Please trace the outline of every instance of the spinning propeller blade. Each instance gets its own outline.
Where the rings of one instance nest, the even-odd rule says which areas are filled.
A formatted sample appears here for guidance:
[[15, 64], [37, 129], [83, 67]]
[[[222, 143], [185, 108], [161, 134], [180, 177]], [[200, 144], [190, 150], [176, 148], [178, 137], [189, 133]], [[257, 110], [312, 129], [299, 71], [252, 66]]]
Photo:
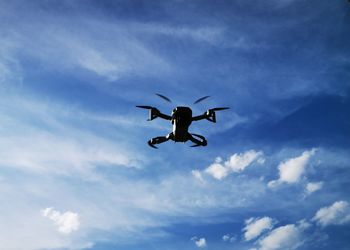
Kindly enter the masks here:
[[202, 97], [195, 101], [194, 104], [196, 104], [210, 97], [211, 96], [205, 96], [203, 97]]
[[229, 107], [221, 107], [217, 108], [213, 108], [209, 110], [216, 111], [217, 111], [229, 109]]
[[146, 109], [152, 109], [152, 107], [150, 106], [137, 105], [136, 107]]
[[156, 93], [156, 95], [165, 100], [171, 103], [172, 101], [167, 97], [163, 95]]

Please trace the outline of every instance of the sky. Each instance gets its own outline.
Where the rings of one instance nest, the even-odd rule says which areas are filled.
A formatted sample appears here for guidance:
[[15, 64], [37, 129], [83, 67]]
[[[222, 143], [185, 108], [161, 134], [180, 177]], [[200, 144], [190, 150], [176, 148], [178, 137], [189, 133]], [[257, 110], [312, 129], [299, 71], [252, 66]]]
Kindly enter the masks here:
[[[350, 245], [350, 37], [350, 6], [347, 0], [268, 0], [264, 1], [242, 0], [210, 0], [120, 1], [66, 0], [0, 1], [0, 249], [9, 250], [176, 250], [206, 249], [210, 250], [349, 249]], [[213, 107], [231, 107], [227, 110], [217, 112], [217, 124], [205, 120], [193, 122], [189, 131], [205, 136], [209, 142], [206, 147], [190, 148], [191, 143], [163, 143], [156, 151], [146, 144], [150, 138], [168, 134], [172, 128], [170, 122], [159, 118], [149, 122], [147, 110], [137, 109], [134, 105], [150, 105], [169, 115], [175, 106], [190, 106], [196, 116]], [[174, 101], [169, 104], [154, 94], [161, 93]], [[208, 95], [208, 99], [194, 105], [194, 100]]]

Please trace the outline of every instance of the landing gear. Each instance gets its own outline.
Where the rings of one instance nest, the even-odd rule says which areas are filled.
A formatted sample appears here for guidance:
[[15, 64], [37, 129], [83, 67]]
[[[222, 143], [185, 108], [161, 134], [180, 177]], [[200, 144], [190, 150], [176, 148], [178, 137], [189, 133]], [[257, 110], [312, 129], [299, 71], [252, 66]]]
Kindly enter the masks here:
[[173, 133], [171, 133], [166, 136], [161, 136], [153, 138], [152, 139], [148, 141], [148, 145], [152, 147], [153, 148], [158, 149], [155, 145], [155, 144], [159, 144], [167, 141], [170, 139], [173, 139]]
[[[186, 141], [189, 140], [195, 144], [190, 147], [207, 146], [207, 141], [204, 136], [196, 134], [191, 134], [189, 133], [188, 132]], [[174, 139], [174, 135], [175, 134], [171, 133], [166, 136], [161, 136], [153, 138], [152, 139], [148, 141], [148, 145], [153, 148], [157, 149], [158, 147], [154, 146], [157, 144], [160, 144], [169, 140], [171, 140], [175, 141]]]
[[[196, 143], [190, 147], [206, 146], [207, 146], [207, 142], [204, 136], [196, 134], [190, 134], [189, 132], [188, 137], [189, 135], [189, 140], [190, 140], [194, 143]], [[195, 138], [196, 137], [198, 137], [198, 138], [202, 140], [199, 140]], [[192, 136], [196, 136], [194, 137]]]

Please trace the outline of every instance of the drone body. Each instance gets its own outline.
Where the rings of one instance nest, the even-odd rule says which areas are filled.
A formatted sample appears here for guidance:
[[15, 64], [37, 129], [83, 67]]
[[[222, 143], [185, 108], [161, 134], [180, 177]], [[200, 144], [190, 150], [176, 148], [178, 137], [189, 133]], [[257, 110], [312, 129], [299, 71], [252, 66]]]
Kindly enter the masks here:
[[[149, 106], [135, 106], [140, 108], [149, 109], [149, 113], [150, 117], [148, 120], [150, 121], [158, 117], [171, 121], [173, 128], [172, 132], [165, 136], [161, 136], [153, 138], [148, 141], [149, 146], [156, 148], [155, 144], [159, 144], [171, 140], [175, 142], [185, 142], [189, 140], [195, 144], [190, 147], [205, 146], [208, 144], [205, 137], [197, 134], [189, 133], [188, 130], [192, 122], [204, 119], [208, 120], [215, 123], [216, 119], [215, 111], [223, 110], [229, 108], [218, 108], [210, 109], [203, 114], [198, 116], [192, 116], [192, 110], [188, 107], [179, 106], [173, 109], [171, 116], [162, 113], [156, 108]], [[171, 100], [159, 94], [156, 94], [169, 102]], [[202, 97], [194, 103], [196, 103], [207, 98], [208, 97]]]

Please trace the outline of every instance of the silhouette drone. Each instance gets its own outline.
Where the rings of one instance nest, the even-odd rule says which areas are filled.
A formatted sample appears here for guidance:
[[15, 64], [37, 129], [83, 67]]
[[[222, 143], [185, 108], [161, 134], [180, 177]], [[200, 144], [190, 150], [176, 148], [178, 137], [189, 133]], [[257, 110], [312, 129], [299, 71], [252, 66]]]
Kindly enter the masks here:
[[[179, 106], [173, 109], [171, 116], [161, 113], [157, 108], [149, 106], [138, 105], [136, 107], [150, 110], [149, 111], [149, 117], [148, 122], [158, 117], [162, 118], [166, 120], [170, 120], [173, 125], [173, 131], [167, 135], [163, 136], [155, 137], [148, 141], [148, 145], [154, 148], [158, 148], [154, 144], [159, 144], [165, 142], [169, 140], [173, 140], [175, 142], [185, 142], [189, 140], [195, 144], [190, 147], [207, 146], [207, 141], [204, 136], [188, 132], [189, 126], [191, 125], [192, 121], [196, 121], [205, 119], [214, 123], [216, 123], [216, 116], [215, 112], [217, 111], [229, 109], [228, 107], [222, 107], [209, 109], [201, 115], [196, 116], [192, 117], [192, 110], [188, 107]], [[155, 94], [168, 102], [171, 102], [171, 100], [165, 96], [160, 94]], [[205, 96], [193, 102], [196, 104], [208, 98], [210, 96]]]

